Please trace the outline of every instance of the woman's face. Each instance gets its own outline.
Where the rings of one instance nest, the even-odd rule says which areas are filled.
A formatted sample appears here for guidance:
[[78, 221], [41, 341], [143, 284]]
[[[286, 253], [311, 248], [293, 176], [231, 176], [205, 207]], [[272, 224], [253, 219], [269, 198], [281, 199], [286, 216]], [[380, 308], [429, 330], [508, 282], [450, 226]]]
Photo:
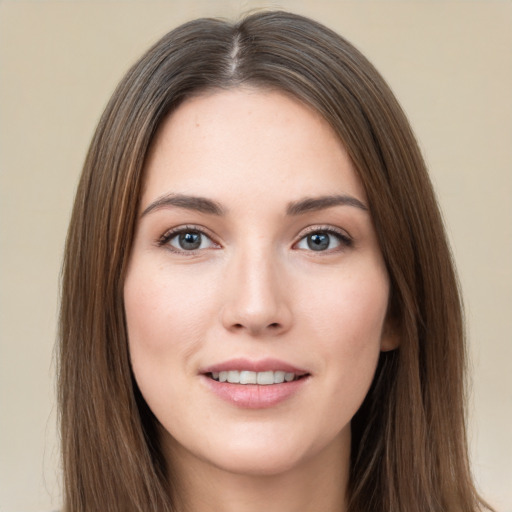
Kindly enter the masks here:
[[350, 420], [361, 404], [373, 378], [380, 350], [393, 349], [394, 341], [385, 328], [389, 282], [362, 187], [342, 144], [329, 126], [317, 113], [285, 94], [254, 89], [237, 89], [206, 94], [187, 100], [161, 125], [147, 161], [140, 213], [124, 291], [130, 353], [135, 378], [145, 400], [161, 425], [165, 443], [177, 464], [191, 460], [241, 474], [275, 474], [346, 451], [350, 442]]

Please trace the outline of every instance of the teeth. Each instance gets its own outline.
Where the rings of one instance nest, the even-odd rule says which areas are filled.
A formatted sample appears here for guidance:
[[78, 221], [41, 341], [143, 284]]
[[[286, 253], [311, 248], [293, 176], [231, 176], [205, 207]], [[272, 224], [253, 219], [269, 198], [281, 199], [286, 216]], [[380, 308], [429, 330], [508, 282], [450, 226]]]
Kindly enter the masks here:
[[[274, 383], [280, 383], [284, 382], [285, 378], [285, 372], [283, 371], [278, 371], [274, 372]], [[293, 381], [294, 374], [292, 373], [291, 375], [293, 376], [292, 379]]]
[[248, 371], [241, 371], [240, 374], [240, 378], [239, 383], [242, 384], [256, 384], [257, 382], [257, 376], [256, 372]]
[[238, 371], [228, 371], [227, 374], [227, 382], [232, 383], [239, 383], [240, 381], [240, 372]]
[[240, 371], [234, 370], [229, 371], [213, 372], [209, 375], [216, 381], [240, 384], [253, 384], [264, 385], [279, 384], [285, 382], [290, 382], [298, 378], [294, 373], [281, 371], [272, 371], [256, 372], [244, 370]]
[[274, 384], [274, 372], [270, 371], [265, 371], [267, 372], [258, 372], [256, 378], [257, 376], [257, 383], [261, 385], [267, 385]]

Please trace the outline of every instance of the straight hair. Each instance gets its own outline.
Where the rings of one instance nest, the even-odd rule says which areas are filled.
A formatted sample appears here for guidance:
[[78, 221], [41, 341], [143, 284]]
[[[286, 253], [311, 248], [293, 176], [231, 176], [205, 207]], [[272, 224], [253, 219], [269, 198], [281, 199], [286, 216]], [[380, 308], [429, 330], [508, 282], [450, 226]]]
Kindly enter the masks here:
[[462, 307], [457, 280], [439, 209], [420, 151], [406, 117], [383, 78], [357, 49], [331, 30], [311, 19], [279, 11], [255, 13], [236, 23], [204, 18], [181, 25], [162, 38], [129, 70], [108, 103], [90, 145], [79, 184], [68, 233], [63, 266], [59, 356], [59, 396], [63, 463], [65, 512], [136, 511], [172, 512], [176, 510], [176, 490], [163, 458], [155, 428], [157, 422], [139, 392], [131, 370], [123, 301], [123, 286], [135, 229], [147, 150], [164, 118], [187, 98], [210, 91], [246, 86], [285, 92], [323, 115], [344, 145], [367, 194], [368, 204], [391, 283], [390, 318], [401, 342], [398, 350], [382, 353], [370, 391], [352, 421], [352, 440], [348, 496], [350, 512], [440, 512], [475, 512], [489, 506], [478, 496], [472, 481], [467, 452], [464, 400], [465, 350]]

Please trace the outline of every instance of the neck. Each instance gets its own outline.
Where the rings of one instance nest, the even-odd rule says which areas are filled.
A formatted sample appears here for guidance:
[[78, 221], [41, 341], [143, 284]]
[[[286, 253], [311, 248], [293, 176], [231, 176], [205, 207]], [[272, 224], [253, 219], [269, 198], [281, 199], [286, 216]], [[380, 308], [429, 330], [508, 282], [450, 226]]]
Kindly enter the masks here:
[[173, 487], [178, 490], [178, 512], [262, 512], [346, 512], [346, 491], [348, 483], [349, 467], [350, 433], [347, 439], [337, 440], [334, 445], [330, 444], [320, 452], [290, 469], [271, 474], [239, 474], [224, 470], [196, 457], [189, 453], [179, 453], [184, 448], [173, 446], [166, 450], [172, 463]]

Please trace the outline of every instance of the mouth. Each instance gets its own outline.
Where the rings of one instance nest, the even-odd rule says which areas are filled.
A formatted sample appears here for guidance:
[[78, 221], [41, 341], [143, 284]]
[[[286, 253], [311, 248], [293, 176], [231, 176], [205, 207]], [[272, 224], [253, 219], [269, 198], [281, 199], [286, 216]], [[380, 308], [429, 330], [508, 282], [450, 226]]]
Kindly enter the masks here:
[[308, 386], [312, 376], [311, 372], [297, 367], [285, 361], [271, 358], [259, 360], [253, 360], [246, 358], [235, 358], [200, 369], [199, 373], [207, 387], [212, 393], [235, 408], [250, 409], [268, 409], [301, 395]]
[[287, 383], [302, 379], [308, 376], [308, 373], [301, 373], [289, 372], [281, 370], [274, 371], [270, 370], [265, 371], [237, 370], [226, 370], [222, 371], [216, 371], [205, 373], [206, 376], [215, 381], [223, 383], [247, 385], [259, 385], [266, 386]]

